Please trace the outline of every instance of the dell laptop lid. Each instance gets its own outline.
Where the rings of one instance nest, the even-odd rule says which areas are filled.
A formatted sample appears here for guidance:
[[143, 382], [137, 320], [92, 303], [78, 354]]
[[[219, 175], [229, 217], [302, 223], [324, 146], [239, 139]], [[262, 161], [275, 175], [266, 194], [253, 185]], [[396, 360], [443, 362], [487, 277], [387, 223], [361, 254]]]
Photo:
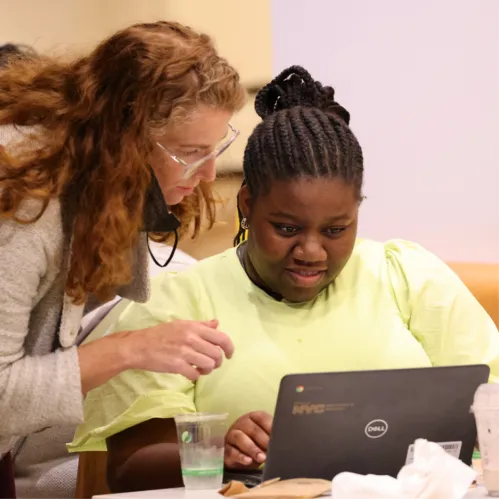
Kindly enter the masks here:
[[488, 381], [489, 367], [485, 365], [329, 373], [297, 374], [285, 376], [281, 381], [263, 480], [279, 477], [285, 479], [301, 477], [331, 479], [340, 472], [347, 471], [362, 474], [396, 475], [403, 466], [412, 459], [412, 445], [416, 439], [422, 438], [439, 443], [451, 454], [470, 464], [476, 437], [475, 421], [470, 409], [477, 386]]

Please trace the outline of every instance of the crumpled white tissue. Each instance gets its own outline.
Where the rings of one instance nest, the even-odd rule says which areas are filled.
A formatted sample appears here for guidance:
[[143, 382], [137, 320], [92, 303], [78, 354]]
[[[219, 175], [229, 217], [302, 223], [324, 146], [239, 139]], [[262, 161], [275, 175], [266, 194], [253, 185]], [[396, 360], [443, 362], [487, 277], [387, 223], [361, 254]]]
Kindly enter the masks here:
[[422, 439], [417, 439], [414, 444], [414, 462], [404, 466], [398, 474], [397, 479], [389, 476], [363, 475], [345, 472], [339, 474], [332, 480], [332, 499], [375, 499], [379, 498], [390, 499], [456, 499], [463, 498], [471, 484], [476, 477], [476, 472], [461, 461], [445, 452], [442, 447], [435, 443]]

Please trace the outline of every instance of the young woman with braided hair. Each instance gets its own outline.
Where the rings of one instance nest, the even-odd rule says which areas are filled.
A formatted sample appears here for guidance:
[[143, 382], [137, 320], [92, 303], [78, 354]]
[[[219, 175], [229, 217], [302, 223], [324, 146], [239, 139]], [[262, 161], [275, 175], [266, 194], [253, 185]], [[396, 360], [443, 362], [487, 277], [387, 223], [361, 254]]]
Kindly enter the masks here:
[[[379, 243], [357, 238], [357, 224], [362, 194], [364, 162], [361, 148], [349, 125], [349, 112], [334, 100], [334, 90], [317, 82], [301, 67], [290, 67], [260, 91], [256, 100], [256, 111], [263, 119], [249, 137], [244, 157], [245, 183], [238, 194], [242, 228], [236, 239], [237, 247], [205, 260], [175, 276], [159, 275], [153, 286], [152, 298], [146, 305], [130, 305], [120, 319], [115, 329], [133, 329], [179, 319], [205, 320], [215, 316], [234, 342], [235, 356], [216, 371], [194, 383], [180, 376], [143, 372], [123, 373], [89, 395], [85, 405], [87, 420], [78, 431], [72, 446], [76, 450], [108, 450], [108, 477], [113, 491], [181, 486], [181, 473], [173, 416], [191, 411], [228, 412], [230, 427], [226, 436], [225, 466], [230, 469], [257, 469], [265, 460], [274, 407], [281, 378], [288, 373], [420, 367], [482, 363], [490, 364], [492, 379], [498, 376], [498, 333], [492, 320], [455, 274], [442, 261], [416, 244], [398, 240]], [[246, 230], [249, 239], [240, 242]]]

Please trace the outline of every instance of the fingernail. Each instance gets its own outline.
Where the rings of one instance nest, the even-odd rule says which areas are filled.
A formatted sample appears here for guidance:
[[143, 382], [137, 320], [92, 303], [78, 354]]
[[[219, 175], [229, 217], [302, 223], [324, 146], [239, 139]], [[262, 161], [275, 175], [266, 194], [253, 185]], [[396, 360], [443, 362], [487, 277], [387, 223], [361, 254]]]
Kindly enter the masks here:
[[252, 461], [253, 460], [249, 457], [245, 457], [243, 461], [245, 463], [243, 464], [249, 465]]
[[263, 453], [259, 453], [256, 458], [257, 460], [257, 462], [261, 463], [265, 462], [266, 458], [266, 455]]

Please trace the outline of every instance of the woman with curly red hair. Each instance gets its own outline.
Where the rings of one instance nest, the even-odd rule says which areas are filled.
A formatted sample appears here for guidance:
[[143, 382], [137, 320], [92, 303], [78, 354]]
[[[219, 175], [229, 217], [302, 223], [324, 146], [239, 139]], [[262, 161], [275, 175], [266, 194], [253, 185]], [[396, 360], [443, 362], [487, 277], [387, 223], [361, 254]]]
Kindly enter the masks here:
[[179, 322], [110, 335], [81, 347], [76, 347], [81, 317], [95, 304], [117, 294], [141, 302], [148, 300], [148, 235], [165, 240], [167, 234], [198, 230], [203, 213], [213, 224], [214, 208], [209, 184], [215, 179], [214, 159], [229, 146], [239, 133], [230, 123], [231, 116], [244, 105], [244, 91], [236, 71], [216, 52], [210, 38], [176, 23], [159, 22], [131, 26], [106, 39], [91, 54], [69, 62], [39, 56], [14, 58], [2, 69], [0, 88], [0, 457], [14, 445], [16, 438], [50, 426], [78, 424], [83, 418], [82, 395], [126, 369], [139, 369], [182, 374], [193, 380], [219, 366], [223, 355], [231, 356], [233, 347], [228, 337], [217, 329], [217, 322]]

